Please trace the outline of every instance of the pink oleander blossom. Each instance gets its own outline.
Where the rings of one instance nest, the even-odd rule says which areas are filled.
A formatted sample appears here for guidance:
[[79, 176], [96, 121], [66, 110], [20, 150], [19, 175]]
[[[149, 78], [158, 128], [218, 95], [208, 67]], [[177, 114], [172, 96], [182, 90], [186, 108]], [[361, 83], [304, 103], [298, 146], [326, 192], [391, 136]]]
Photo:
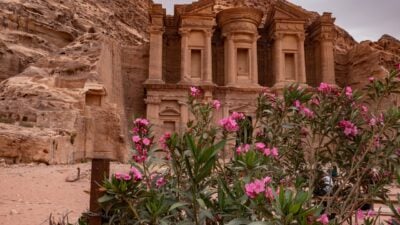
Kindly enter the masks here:
[[265, 144], [261, 142], [257, 142], [256, 144], [255, 142], [255, 148], [258, 150], [262, 151], [266, 146]]
[[142, 139], [137, 135], [136, 135], [132, 137], [132, 141], [135, 143], [137, 143]]
[[345, 87], [345, 94], [350, 100], [353, 96], [353, 92], [351, 87], [350, 86], [346, 86], [348, 87]]
[[302, 107], [300, 111], [302, 115], [303, 114], [305, 117], [310, 118], [314, 118], [314, 112], [310, 109], [306, 107]]
[[130, 181], [132, 178], [130, 174], [123, 174], [123, 180], [128, 181]]
[[324, 225], [330, 224], [329, 223], [329, 219], [327, 214], [325, 213], [321, 215], [316, 221]]
[[145, 138], [143, 139], [143, 143], [145, 146], [149, 146], [151, 144], [151, 140], [147, 138]]
[[221, 106], [221, 104], [219, 100], [213, 100], [212, 105], [214, 109], [219, 110]]
[[250, 145], [248, 144], [243, 144], [245, 145], [241, 145], [236, 148], [236, 153], [239, 155], [245, 153], [247, 153], [249, 151], [250, 147]]
[[201, 94], [201, 90], [197, 87], [192, 86], [191, 88], [190, 86], [190, 95], [193, 97], [199, 97]]
[[298, 110], [301, 106], [301, 102], [299, 100], [295, 100], [293, 104], [295, 108], [296, 107]]
[[230, 117], [226, 117], [228, 118], [224, 118], [219, 121], [219, 125], [223, 127], [224, 129], [225, 130], [229, 132], [235, 132], [239, 130], [239, 127], [235, 119], [234, 119]]
[[166, 151], [168, 147], [167, 145], [167, 141], [171, 138], [171, 134], [168, 132], [165, 133], [160, 137], [159, 142], [161, 146], [161, 148], [165, 151]]
[[123, 176], [123, 173], [119, 172], [115, 172], [115, 174], [114, 175], [117, 180], [121, 180]]
[[164, 186], [167, 182], [168, 181], [164, 178], [166, 177], [161, 177], [157, 179], [156, 183], [156, 187], [160, 188], [160, 187]]
[[135, 125], [141, 126], [145, 126], [149, 125], [149, 121], [147, 119], [143, 118], [138, 118], [134, 121]]
[[351, 122], [347, 120], [343, 120], [339, 122], [339, 126], [343, 129], [344, 134], [348, 137], [355, 137], [358, 133], [358, 128]]
[[264, 148], [263, 150], [263, 154], [266, 156], [270, 156], [271, 154], [271, 149], [269, 148]]
[[274, 158], [278, 158], [279, 154], [278, 149], [275, 147], [274, 146], [271, 150], [271, 154]]
[[363, 211], [360, 209], [358, 209], [356, 213], [356, 216], [357, 220], [362, 220], [360, 221], [364, 220], [365, 216]]
[[241, 120], [245, 118], [244, 114], [243, 113], [233, 112], [231, 116], [232, 119], [237, 120]]
[[320, 104], [320, 100], [317, 98], [312, 98], [311, 103], [317, 106], [321, 105]]
[[265, 189], [265, 196], [268, 200], [272, 201], [274, 198], [274, 196], [272, 188], [268, 187]]
[[143, 179], [142, 173], [135, 167], [131, 167], [130, 172], [130, 174], [132, 174], [134, 179], [137, 181], [139, 181]]
[[375, 78], [373, 77], [369, 77], [368, 79], [370, 83], [373, 83], [375, 80]]
[[268, 177], [266, 177], [262, 179], [257, 179], [252, 182], [245, 185], [245, 189], [246, 195], [250, 198], [254, 198], [259, 194], [263, 192], [265, 192], [265, 188], [267, 184], [269, 184], [272, 180], [272, 178], [267, 176]]
[[326, 83], [320, 83], [320, 85], [317, 90], [322, 93], [327, 94], [331, 93], [333, 88], [332, 86]]

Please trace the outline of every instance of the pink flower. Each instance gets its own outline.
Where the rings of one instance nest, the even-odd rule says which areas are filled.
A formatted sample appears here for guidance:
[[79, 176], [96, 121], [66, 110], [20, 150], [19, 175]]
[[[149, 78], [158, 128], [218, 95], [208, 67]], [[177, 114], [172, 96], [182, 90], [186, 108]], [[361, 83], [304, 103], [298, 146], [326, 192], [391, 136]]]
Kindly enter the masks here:
[[235, 132], [239, 130], [239, 127], [236, 121], [230, 117], [222, 119], [219, 122], [220, 126], [222, 126], [226, 131], [231, 132]]
[[143, 118], [138, 118], [133, 122], [137, 125], [147, 126], [149, 123], [149, 121], [147, 119]]
[[198, 88], [193, 86], [191, 87], [190, 88], [190, 95], [193, 97], [199, 97], [201, 94], [201, 90]]
[[158, 178], [156, 182], [156, 186], [159, 188], [163, 186], [167, 183], [167, 179], [166, 181], [165, 177], [162, 177]]
[[219, 100], [214, 100], [212, 103], [213, 108], [215, 108], [216, 110], [220, 110], [219, 109], [221, 106], [221, 104]]
[[400, 63], [398, 65], [397, 63], [397, 68], [400, 72]]
[[351, 87], [349, 86], [348, 85], [345, 89], [345, 94], [349, 99], [352, 98], [353, 92]]
[[132, 137], [132, 139], [134, 143], [138, 143], [141, 139], [138, 135], [136, 135]]
[[161, 146], [164, 151], [168, 148], [167, 143], [167, 141], [171, 138], [171, 134], [168, 132], [166, 132], [161, 138], [160, 136], [159, 142]]
[[269, 200], [273, 200], [274, 198], [274, 196], [272, 188], [268, 187], [265, 189], [265, 197]]
[[[400, 215], [400, 207], [398, 207], [397, 210]], [[400, 64], [399, 63], [399, 65], [400, 65]]]
[[319, 106], [320, 104], [320, 100], [317, 98], [313, 98], [311, 101], [312, 104]]
[[278, 149], [275, 147], [274, 146], [271, 150], [271, 155], [276, 158], [278, 157], [279, 153], [278, 154]]
[[375, 80], [375, 78], [373, 77], [369, 77], [368, 79], [370, 83], [373, 83]]
[[326, 83], [320, 83], [320, 86], [318, 87], [318, 91], [322, 93], [328, 94], [329, 93], [332, 91], [332, 86]]
[[134, 157], [133, 155], [133, 160], [134, 158], [135, 162], [140, 163], [144, 163], [142, 162], [146, 161], [147, 157], [147, 155], [135, 155]]
[[245, 191], [246, 195], [250, 198], [255, 198], [256, 196], [255, 191], [254, 193], [255, 185], [253, 183], [249, 183], [245, 185]]
[[266, 156], [270, 156], [271, 154], [271, 149], [270, 148], [267, 148], [263, 149], [263, 154]]
[[123, 180], [128, 181], [132, 179], [130, 178], [132, 178], [130, 174], [123, 174]]
[[363, 113], [367, 113], [368, 111], [368, 107], [364, 105], [361, 105], [361, 110]]
[[360, 209], [358, 209], [356, 213], [356, 216], [357, 220], [364, 220], [365, 216], [362, 210]]
[[357, 135], [358, 134], [358, 130], [356, 126], [351, 122], [346, 120], [343, 120], [339, 122], [339, 126], [343, 129], [344, 134], [348, 137], [353, 137]]
[[233, 112], [231, 116], [232, 119], [237, 120], [241, 120], [245, 118], [244, 114], [243, 113]]
[[130, 172], [133, 176], [136, 181], [142, 180], [143, 177], [140, 171], [135, 167], [131, 167]]
[[300, 108], [301, 106], [301, 104], [299, 100], [295, 100], [293, 104], [296, 108]]
[[324, 225], [330, 224], [329, 223], [329, 219], [326, 213], [324, 214], [322, 214], [316, 221], [323, 224]]
[[268, 176], [267, 176], [263, 178], [263, 182], [267, 185], [268, 184], [272, 181], [272, 178]]
[[147, 138], [145, 138], [143, 139], [143, 143], [145, 146], [149, 146], [151, 142], [151, 140]]
[[257, 142], [256, 144], [255, 142], [255, 146], [257, 150], [263, 150], [265, 148], [265, 144], [260, 142]]
[[303, 107], [301, 108], [301, 112], [305, 117], [309, 118], [313, 118], [314, 116], [314, 112], [308, 108], [307, 107]]
[[115, 173], [115, 177], [117, 180], [121, 180], [123, 176], [123, 173], [119, 172], [117, 172]]
[[371, 118], [368, 123], [370, 126], [374, 126], [378, 123], [377, 122], [375, 118]]
[[236, 150], [236, 153], [239, 155], [243, 153], [247, 153], [249, 151], [250, 147], [250, 145], [248, 144], [243, 144], [245, 145], [238, 146]]

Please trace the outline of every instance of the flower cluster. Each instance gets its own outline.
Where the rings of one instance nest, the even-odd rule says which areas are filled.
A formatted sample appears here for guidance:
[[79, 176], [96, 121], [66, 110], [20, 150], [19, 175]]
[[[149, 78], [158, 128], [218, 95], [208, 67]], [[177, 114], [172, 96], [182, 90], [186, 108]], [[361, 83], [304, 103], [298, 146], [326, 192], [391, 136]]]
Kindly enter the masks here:
[[136, 150], [136, 154], [133, 155], [133, 159], [138, 163], [142, 163], [146, 160], [148, 156], [148, 152], [152, 143], [152, 137], [149, 137], [149, 121], [146, 119], [141, 118], [137, 118], [134, 122], [132, 141], [133, 141], [135, 150]]
[[250, 149], [250, 145], [248, 144], [244, 144], [239, 146], [236, 148], [236, 153], [239, 155], [245, 153], [247, 153]]
[[356, 217], [357, 219], [356, 223], [357, 225], [359, 221], [362, 221], [366, 219], [371, 218], [376, 216], [376, 212], [372, 210], [367, 210], [369, 211], [365, 212], [360, 209], [358, 209], [356, 213]]
[[120, 180], [129, 181], [133, 178], [131, 177], [133, 177], [135, 181], [139, 181], [142, 180], [142, 175], [140, 171], [136, 168], [132, 166], [129, 173], [125, 173], [117, 172], [114, 174], [115, 178], [116, 179], [122, 181]]
[[265, 156], [271, 156], [275, 158], [277, 158], [279, 156], [278, 149], [276, 147], [268, 148], [264, 143], [258, 142], [256, 144], [255, 142], [255, 147], [258, 151], [262, 152]]
[[213, 100], [212, 105], [213, 108], [217, 110], [219, 110], [219, 109], [221, 106], [221, 104], [219, 100]]
[[338, 93], [337, 89], [332, 85], [325, 83], [320, 83], [320, 86], [316, 89], [320, 92], [324, 94], [333, 94], [337, 95]]
[[245, 117], [243, 113], [233, 112], [229, 117], [221, 119], [219, 122], [219, 125], [224, 128], [225, 131], [230, 132], [235, 132], [239, 130], [238, 120], [243, 120]]
[[[294, 103], [294, 107], [295, 105], [296, 109], [298, 109], [301, 114], [307, 118], [313, 118], [314, 116], [314, 112], [310, 109], [301, 104], [302, 103], [298, 100], [297, 99]], [[319, 102], [318, 103], [319, 105]]]
[[353, 96], [353, 92], [351, 87], [350, 86], [346, 86], [348, 87], [345, 87], [345, 94], [350, 100]]
[[324, 225], [330, 224], [329, 223], [329, 219], [327, 214], [325, 213], [321, 215], [316, 221]]
[[339, 122], [339, 128], [340, 126], [343, 130], [344, 134], [348, 137], [355, 137], [358, 133], [358, 129], [351, 121], [345, 120], [343, 120]]
[[197, 87], [192, 86], [191, 88], [190, 86], [190, 96], [194, 97], [197, 98], [195, 97], [200, 97], [202, 93], [202, 91]]
[[271, 177], [267, 176], [265, 178], [261, 179], [257, 179], [252, 182], [245, 185], [245, 192], [248, 197], [252, 199], [256, 197], [257, 197], [258, 194], [263, 193], [267, 199], [273, 199], [273, 192], [271, 188], [266, 186], [271, 183], [272, 179]]

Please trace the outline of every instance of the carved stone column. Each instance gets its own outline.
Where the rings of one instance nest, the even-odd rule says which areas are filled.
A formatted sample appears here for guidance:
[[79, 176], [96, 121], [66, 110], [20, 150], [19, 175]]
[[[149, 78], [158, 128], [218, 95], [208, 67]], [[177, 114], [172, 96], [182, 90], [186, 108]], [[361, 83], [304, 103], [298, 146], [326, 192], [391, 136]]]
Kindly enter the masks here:
[[275, 85], [279, 85], [283, 84], [285, 80], [283, 68], [284, 68], [283, 64], [283, 60], [282, 43], [283, 35], [281, 34], [275, 34], [274, 37], [274, 43], [273, 47], [274, 51], [273, 60], [273, 69], [275, 76]]
[[189, 67], [188, 63], [189, 61], [188, 56], [189, 58], [188, 44], [188, 40], [189, 30], [185, 29], [180, 29], [181, 41], [181, 78], [179, 83], [185, 83], [189, 82]]
[[304, 34], [299, 34], [298, 37], [298, 76], [297, 81], [300, 83], [305, 84], [306, 82], [306, 74], [305, 59], [305, 55], [304, 44], [305, 38]]
[[233, 86], [235, 83], [236, 72], [235, 61], [235, 54], [234, 43], [232, 35], [228, 35], [226, 36], [225, 45], [226, 45], [225, 49], [227, 50], [226, 53], [225, 67], [226, 79], [226, 86]]
[[206, 36], [205, 53], [204, 71], [203, 82], [207, 84], [212, 84], [212, 45], [211, 40], [212, 34], [212, 30], [206, 30], [205, 33]]
[[255, 33], [254, 38], [252, 45], [252, 59], [251, 61], [252, 63], [251, 67], [252, 67], [251, 71], [252, 77], [252, 84], [257, 85], [258, 85], [258, 65], [257, 48], [257, 40], [258, 40], [260, 36], [257, 33], [256, 35]]
[[320, 48], [321, 54], [321, 78], [322, 82], [328, 83], [331, 84], [335, 84], [335, 77], [334, 62], [333, 41], [330, 37], [329, 39], [329, 34], [323, 34], [322, 33], [320, 42], [321, 46], [321, 50]]
[[162, 78], [162, 60], [163, 38], [163, 34], [164, 30], [163, 27], [159, 26], [154, 26], [150, 28], [150, 39], [149, 60], [149, 76], [146, 82], [147, 83], [160, 83], [160, 84], [164, 83], [163, 79]]

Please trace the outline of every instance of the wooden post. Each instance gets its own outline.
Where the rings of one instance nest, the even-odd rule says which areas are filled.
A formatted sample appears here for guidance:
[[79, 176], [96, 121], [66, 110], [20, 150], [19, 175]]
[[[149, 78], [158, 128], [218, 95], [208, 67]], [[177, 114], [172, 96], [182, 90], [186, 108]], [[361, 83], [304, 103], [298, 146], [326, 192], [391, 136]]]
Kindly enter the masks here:
[[93, 158], [92, 161], [91, 173], [90, 194], [90, 205], [89, 209], [91, 213], [89, 216], [89, 225], [100, 225], [102, 224], [101, 217], [101, 208], [99, 202], [98, 204], [98, 199], [100, 198], [102, 194], [99, 189], [101, 184], [102, 184], [105, 177], [109, 178], [110, 164], [110, 159], [105, 159]]

